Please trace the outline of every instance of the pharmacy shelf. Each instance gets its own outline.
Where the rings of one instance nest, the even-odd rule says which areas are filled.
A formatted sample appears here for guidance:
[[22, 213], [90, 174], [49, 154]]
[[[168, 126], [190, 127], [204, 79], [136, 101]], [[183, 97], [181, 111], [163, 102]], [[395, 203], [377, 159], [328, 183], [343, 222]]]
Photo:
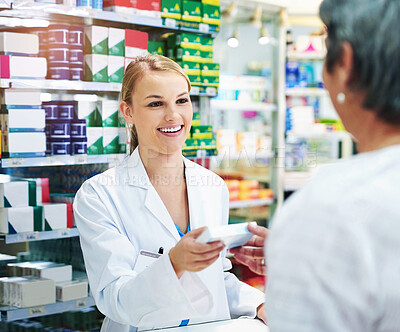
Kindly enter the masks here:
[[[32, 89], [53, 90], [60, 91], [91, 92], [111, 92], [120, 93], [123, 84], [118, 83], [96, 82], [61, 80], [33, 79], [0, 79], [0, 88]], [[201, 92], [198, 87], [193, 87], [191, 93], [192, 96], [200, 96], [215, 97], [218, 91], [214, 88], [207, 88], [205, 93]]]
[[86, 25], [101, 24], [109, 27], [109, 23], [122, 27], [127, 24], [137, 26], [182, 31], [188, 31], [205, 34], [213, 34], [208, 24], [203, 24], [197, 29], [191, 29], [181, 28], [175, 20], [168, 19], [163, 22], [160, 12], [153, 12], [128, 9], [124, 12], [116, 12], [99, 10], [88, 8], [76, 7], [72, 7], [64, 5], [43, 3], [25, 3], [19, 4], [15, 4], [12, 9], [2, 11], [1, 16], [24, 18], [52, 20], [59, 22], [61, 21], [68, 22], [72, 24], [82, 24]]
[[322, 61], [325, 59], [326, 53], [309, 52], [305, 53], [303, 53], [291, 52], [287, 54], [287, 58], [288, 60], [299, 61]]
[[229, 203], [229, 208], [232, 209], [244, 208], [260, 206], [268, 205], [272, 205], [274, 203], [274, 199], [268, 198], [266, 199], [244, 200], [242, 201], [233, 201]]
[[311, 132], [295, 133], [289, 132], [287, 133], [287, 137], [288, 139], [292, 138], [296, 139], [297, 138], [307, 138], [328, 139], [351, 139], [351, 135], [347, 132], [343, 131], [334, 131], [330, 132]]
[[5, 158], [1, 160], [1, 168], [16, 167], [35, 167], [58, 166], [75, 165], [116, 163], [121, 161], [125, 158], [126, 154], [107, 154], [103, 155], [75, 155], [55, 156], [32, 158]]
[[6, 244], [7, 244], [36, 241], [44, 240], [59, 239], [75, 237], [79, 236], [77, 228], [73, 228], [69, 229], [60, 229], [51, 231], [35, 232], [29, 232], [13, 234], [0, 234], [0, 239], [4, 239]]
[[95, 305], [94, 299], [90, 297], [85, 298], [63, 302], [58, 302], [51, 304], [33, 307], [25, 308], [19, 308], [7, 306], [8, 307], [0, 307], [1, 317], [1, 321], [12, 321], [42, 316], [50, 315], [91, 307]]
[[277, 106], [273, 104], [264, 103], [260, 102], [249, 102], [230, 100], [211, 100], [211, 106], [215, 109], [231, 111], [256, 111], [273, 112], [277, 110]]
[[288, 88], [290, 89], [286, 89], [286, 96], [295, 97], [299, 97], [312, 96], [319, 97], [328, 96], [328, 93], [326, 89], [322, 88]]

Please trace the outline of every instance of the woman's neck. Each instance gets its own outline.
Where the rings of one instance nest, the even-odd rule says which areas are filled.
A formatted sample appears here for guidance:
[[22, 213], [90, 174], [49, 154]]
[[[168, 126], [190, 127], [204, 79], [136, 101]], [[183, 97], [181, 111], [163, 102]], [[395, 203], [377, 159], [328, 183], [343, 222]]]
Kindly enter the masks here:
[[140, 157], [151, 182], [155, 186], [159, 184], [168, 185], [166, 186], [180, 183], [184, 178], [184, 163], [181, 151], [177, 151], [176, 153], [168, 154], [164, 154], [148, 148], [139, 146], [139, 151]]

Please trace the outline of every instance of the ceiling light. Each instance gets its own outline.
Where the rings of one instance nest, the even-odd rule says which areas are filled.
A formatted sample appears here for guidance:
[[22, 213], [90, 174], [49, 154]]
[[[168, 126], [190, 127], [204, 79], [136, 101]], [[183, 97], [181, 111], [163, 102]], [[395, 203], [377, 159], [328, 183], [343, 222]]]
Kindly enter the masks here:
[[256, 7], [250, 20], [250, 24], [257, 28], [261, 28], [262, 26], [262, 8], [260, 5]]
[[237, 8], [237, 4], [234, 0], [226, 9], [221, 12], [221, 16], [225, 18], [231, 19], [232, 17], [236, 16], [237, 12], [238, 12]]
[[262, 27], [260, 32], [260, 36], [258, 40], [258, 43], [261, 45], [265, 45], [271, 42], [271, 39], [267, 31], [264, 27]]
[[227, 43], [229, 47], [233, 48], [237, 48], [239, 46], [238, 31], [239, 30], [235, 29], [232, 36], [227, 40]]

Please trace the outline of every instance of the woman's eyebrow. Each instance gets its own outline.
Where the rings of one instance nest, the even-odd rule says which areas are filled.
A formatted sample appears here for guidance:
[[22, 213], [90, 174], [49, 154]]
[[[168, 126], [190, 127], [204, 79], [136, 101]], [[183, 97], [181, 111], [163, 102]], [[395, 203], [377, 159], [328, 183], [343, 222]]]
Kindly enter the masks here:
[[148, 96], [144, 99], [154, 98], [163, 99], [163, 97], [158, 95], [150, 95]]

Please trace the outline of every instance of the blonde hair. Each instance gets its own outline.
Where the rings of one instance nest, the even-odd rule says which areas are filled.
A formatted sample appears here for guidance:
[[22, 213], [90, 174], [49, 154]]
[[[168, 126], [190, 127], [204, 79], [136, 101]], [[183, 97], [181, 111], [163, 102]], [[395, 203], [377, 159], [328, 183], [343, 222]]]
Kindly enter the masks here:
[[[127, 67], [123, 78], [121, 94], [121, 99], [129, 105], [132, 105], [132, 95], [138, 81], [149, 71], [170, 71], [181, 75], [187, 80], [189, 92], [191, 89], [191, 85], [188, 76], [178, 64], [169, 58], [159, 55], [138, 56], [135, 61], [131, 62]], [[137, 132], [135, 125], [133, 124], [129, 130], [130, 138], [130, 155], [139, 144]]]

